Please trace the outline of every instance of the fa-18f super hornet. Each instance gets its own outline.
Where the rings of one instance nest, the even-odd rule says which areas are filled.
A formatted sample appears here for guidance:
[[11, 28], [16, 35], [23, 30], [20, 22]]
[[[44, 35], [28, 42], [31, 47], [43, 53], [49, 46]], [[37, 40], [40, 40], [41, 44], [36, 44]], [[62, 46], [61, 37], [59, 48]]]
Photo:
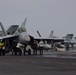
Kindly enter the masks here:
[[[38, 37], [34, 37], [27, 33], [26, 28], [25, 27], [27, 18], [25, 18], [24, 22], [20, 25], [22, 26], [16, 25], [11, 25], [11, 27], [9, 27], [9, 28], [6, 32], [5, 29], [2, 24], [1, 22], [0, 25], [2, 29], [3, 34], [0, 38], [0, 40], [4, 40], [5, 42], [5, 47], [8, 47], [12, 44], [12, 42], [16, 41], [18, 44], [18, 42], [26, 46], [26, 45], [30, 44], [31, 45], [34, 44], [35, 41], [39, 42], [37, 44], [42, 40], [42, 41], [46, 41], [49, 42], [49, 41], [53, 43], [54, 42], [63, 42], [64, 40], [65, 39], [55, 38], [50, 37], [52, 38]], [[9, 46], [7, 46], [8, 44]], [[31, 43], [32, 43], [33, 44], [31, 44]]]
[[[32, 37], [26, 32], [26, 30], [25, 26], [27, 18], [26, 18], [22, 24], [20, 25], [22, 26], [17, 25], [13, 25], [10, 27], [9, 28], [6, 32], [5, 29], [0, 21], [0, 25], [2, 30], [2, 36], [0, 36], [0, 41], [4, 42], [5, 49], [6, 48], [10, 48], [8, 47], [13, 48], [12, 46], [17, 43], [20, 42], [20, 43], [25, 45], [29, 43], [30, 42]], [[14, 42], [14, 43], [13, 44], [13, 42]]]

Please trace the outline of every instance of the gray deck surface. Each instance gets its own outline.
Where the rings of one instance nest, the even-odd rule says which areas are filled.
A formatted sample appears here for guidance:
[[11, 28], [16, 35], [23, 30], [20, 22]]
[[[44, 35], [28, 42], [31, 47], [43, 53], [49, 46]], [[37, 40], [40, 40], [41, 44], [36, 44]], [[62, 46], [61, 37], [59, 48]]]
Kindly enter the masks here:
[[[39, 55], [35, 56], [37, 55], [33, 56], [34, 55], [27, 56], [29, 55], [23, 56], [13, 56], [9, 54], [4, 56], [0, 56], [0, 75], [76, 75], [76, 58], [72, 58], [75, 57], [76, 57], [75, 51], [74, 53], [67, 52], [67, 53], [62, 52], [64, 53], [60, 52], [51, 52], [49, 53], [45, 52], [47, 53], [41, 56]], [[62, 56], [66, 56], [67, 57], [62, 57]], [[69, 59], [68, 56], [71, 56]], [[56, 55], [57, 55], [59, 56], [56, 57]], [[55, 54], [55, 57], [52, 57], [54, 56]], [[52, 54], [53, 56], [51, 57]]]

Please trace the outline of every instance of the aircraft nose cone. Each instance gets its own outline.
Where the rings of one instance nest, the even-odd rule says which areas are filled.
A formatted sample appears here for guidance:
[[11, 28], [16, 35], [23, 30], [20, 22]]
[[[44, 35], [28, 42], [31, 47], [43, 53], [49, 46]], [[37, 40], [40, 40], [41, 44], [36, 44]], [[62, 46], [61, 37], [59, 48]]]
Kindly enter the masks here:
[[27, 33], [22, 33], [19, 38], [21, 43], [24, 44], [28, 44], [26, 43], [30, 42], [31, 38], [30, 37]]
[[30, 36], [29, 35], [25, 35], [24, 38], [24, 40], [28, 42], [29, 40], [30, 42]]

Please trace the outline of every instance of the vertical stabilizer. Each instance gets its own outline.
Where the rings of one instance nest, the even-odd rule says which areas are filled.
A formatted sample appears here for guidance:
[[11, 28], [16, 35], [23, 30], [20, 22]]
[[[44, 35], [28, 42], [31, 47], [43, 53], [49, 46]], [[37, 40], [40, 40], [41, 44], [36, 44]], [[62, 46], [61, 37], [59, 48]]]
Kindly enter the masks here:
[[0, 21], [0, 25], [2, 29], [3, 35], [4, 36], [8, 35], [7, 34], [1, 22]]
[[66, 40], [69, 41], [73, 38], [73, 34], [67, 34], [66, 36]]
[[41, 36], [41, 35], [37, 29], [37, 32], [39, 36], [40, 38]]
[[21, 26], [21, 27], [25, 27], [27, 19], [27, 16], [24, 21]]
[[21, 26], [18, 27], [14, 34], [16, 35], [20, 35], [20, 33], [25, 32], [27, 33], [27, 31], [25, 27], [27, 19], [27, 16], [24, 21], [25, 22], [22, 22]]
[[51, 38], [53, 38], [53, 30], [52, 30], [49, 36]]
[[19, 25], [11, 25], [7, 30], [7, 34], [13, 35], [16, 31], [18, 29]]

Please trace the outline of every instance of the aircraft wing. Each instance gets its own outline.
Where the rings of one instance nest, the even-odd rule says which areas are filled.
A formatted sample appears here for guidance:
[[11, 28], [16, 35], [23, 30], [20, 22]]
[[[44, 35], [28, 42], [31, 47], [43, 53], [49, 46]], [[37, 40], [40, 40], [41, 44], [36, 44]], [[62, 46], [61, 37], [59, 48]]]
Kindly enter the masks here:
[[52, 42], [50, 41], [55, 42], [64, 42], [64, 39], [60, 38], [48, 38], [38, 37], [34, 37], [34, 40], [39, 41], [41, 40], [49, 42], [49, 41]]
[[20, 36], [10, 35], [6, 35], [8, 36], [4, 36], [3, 39], [15, 39], [19, 37]]
[[15, 39], [19, 37], [20, 36], [10, 35], [5, 35], [7, 36], [2, 36], [1, 35], [0, 40], [7, 39]]
[[10, 36], [12, 35], [7, 35], [5, 36], [0, 36], [0, 41], [8, 40], [12, 40], [10, 41], [18, 39], [18, 36], [12, 36], [14, 35]]

